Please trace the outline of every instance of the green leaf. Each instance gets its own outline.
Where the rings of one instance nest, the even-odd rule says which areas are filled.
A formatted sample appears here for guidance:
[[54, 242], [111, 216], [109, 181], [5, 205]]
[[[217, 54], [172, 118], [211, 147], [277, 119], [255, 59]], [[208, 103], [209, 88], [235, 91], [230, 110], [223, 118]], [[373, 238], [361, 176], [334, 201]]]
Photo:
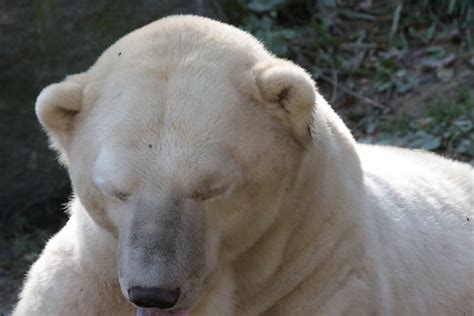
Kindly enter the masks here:
[[460, 154], [464, 154], [472, 156], [474, 156], [474, 145], [470, 139], [462, 139], [459, 144], [455, 149], [456, 152]]
[[451, 68], [439, 68], [436, 74], [439, 79], [444, 82], [448, 82], [453, 78], [454, 74], [454, 70]]
[[433, 37], [434, 34], [436, 29], [436, 22], [433, 22], [430, 27], [426, 30], [425, 34], [424, 39], [423, 39], [425, 43], [426, 43], [430, 42]]
[[383, 92], [389, 90], [393, 85], [394, 84], [390, 81], [380, 81], [375, 83], [376, 90], [379, 92]]
[[473, 123], [471, 120], [467, 119], [460, 119], [455, 121], [454, 120], [454, 125], [458, 127], [461, 131], [466, 133], [469, 132], [473, 129]]
[[415, 147], [416, 148], [422, 148], [426, 150], [433, 150], [437, 149], [441, 146], [442, 140], [441, 142], [441, 137], [432, 135], [427, 133], [424, 131], [418, 131], [413, 135], [416, 137], [413, 142], [412, 140], [411, 146]]
[[438, 149], [441, 145], [441, 138], [439, 137], [435, 137], [431, 139], [430, 140], [425, 142], [423, 146], [424, 149], [429, 150], [433, 150]]
[[272, 11], [276, 9], [281, 5], [288, 1], [284, 0], [252, 0], [247, 6], [249, 9], [257, 13], [262, 13]]
[[474, 67], [474, 56], [469, 59], [469, 64]]

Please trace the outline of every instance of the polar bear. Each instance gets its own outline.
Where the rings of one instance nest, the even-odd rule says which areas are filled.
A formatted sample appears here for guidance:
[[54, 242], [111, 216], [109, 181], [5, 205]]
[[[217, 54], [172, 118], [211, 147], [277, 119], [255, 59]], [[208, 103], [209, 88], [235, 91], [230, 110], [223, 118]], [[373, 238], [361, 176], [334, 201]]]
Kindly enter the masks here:
[[473, 289], [472, 191], [473, 167], [420, 151], [356, 144], [348, 129], [317, 90], [311, 77], [295, 63], [272, 56], [254, 37], [231, 26], [205, 18], [193, 16], [171, 16], [134, 31], [107, 49], [90, 69], [45, 88], [37, 98], [36, 113], [69, 172], [74, 192], [68, 224], [50, 240], [28, 274], [13, 315], [464, 315], [472, 315]]

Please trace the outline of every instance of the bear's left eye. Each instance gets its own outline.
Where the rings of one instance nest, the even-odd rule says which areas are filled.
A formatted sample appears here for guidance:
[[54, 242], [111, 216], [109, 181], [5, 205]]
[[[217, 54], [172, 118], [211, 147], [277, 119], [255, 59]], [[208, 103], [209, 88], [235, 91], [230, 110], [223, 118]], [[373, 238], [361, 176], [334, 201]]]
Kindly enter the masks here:
[[202, 201], [209, 200], [218, 196], [222, 194], [226, 191], [225, 187], [216, 188], [212, 188], [206, 187], [205, 189], [197, 190], [192, 193], [190, 197], [192, 199], [198, 201]]

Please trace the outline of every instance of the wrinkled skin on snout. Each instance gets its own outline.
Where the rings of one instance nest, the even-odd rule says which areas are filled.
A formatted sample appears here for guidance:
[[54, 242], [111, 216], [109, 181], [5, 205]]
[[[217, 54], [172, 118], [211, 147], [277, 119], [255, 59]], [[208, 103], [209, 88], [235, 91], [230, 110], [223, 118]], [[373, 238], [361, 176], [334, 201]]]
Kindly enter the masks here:
[[120, 286], [127, 296], [127, 290], [135, 286], [150, 288], [159, 288], [173, 290], [179, 289], [181, 296], [179, 300], [181, 306], [189, 306], [195, 300], [204, 278], [205, 266], [205, 252], [204, 248], [205, 236], [205, 221], [202, 216], [203, 210], [193, 200], [165, 197], [156, 202], [148, 202], [138, 201], [130, 205], [127, 210], [132, 214], [119, 233], [118, 266]]

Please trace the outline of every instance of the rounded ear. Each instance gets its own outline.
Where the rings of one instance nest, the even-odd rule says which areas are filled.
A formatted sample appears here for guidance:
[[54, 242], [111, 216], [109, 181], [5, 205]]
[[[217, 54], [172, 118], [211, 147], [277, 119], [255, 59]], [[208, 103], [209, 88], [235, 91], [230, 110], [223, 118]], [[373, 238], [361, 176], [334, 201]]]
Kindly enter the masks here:
[[69, 141], [69, 137], [72, 131], [75, 115], [81, 110], [82, 104], [82, 93], [83, 89], [81, 85], [73, 82], [64, 81], [59, 83], [53, 84], [43, 89], [37, 99], [35, 107], [37, 117], [48, 133], [54, 147], [63, 147], [67, 145]]
[[260, 96], [266, 106], [273, 110], [272, 113], [288, 128], [292, 134], [300, 142], [305, 143], [311, 139], [310, 127], [314, 107], [316, 99], [316, 89], [315, 84], [308, 73], [300, 67], [288, 61], [278, 60], [257, 64], [253, 69]]

